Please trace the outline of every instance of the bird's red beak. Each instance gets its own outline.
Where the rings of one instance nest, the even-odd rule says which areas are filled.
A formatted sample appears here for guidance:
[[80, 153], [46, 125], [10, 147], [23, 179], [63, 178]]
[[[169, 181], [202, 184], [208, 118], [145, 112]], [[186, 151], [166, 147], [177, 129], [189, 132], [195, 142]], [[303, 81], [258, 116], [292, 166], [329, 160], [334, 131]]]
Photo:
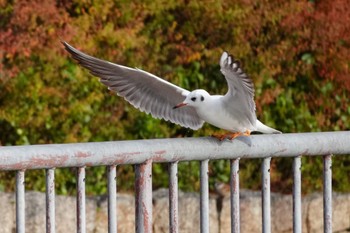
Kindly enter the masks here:
[[172, 108], [175, 109], [188, 105], [187, 104], [187, 103], [179, 103], [181, 104], [177, 104], [177, 105]]

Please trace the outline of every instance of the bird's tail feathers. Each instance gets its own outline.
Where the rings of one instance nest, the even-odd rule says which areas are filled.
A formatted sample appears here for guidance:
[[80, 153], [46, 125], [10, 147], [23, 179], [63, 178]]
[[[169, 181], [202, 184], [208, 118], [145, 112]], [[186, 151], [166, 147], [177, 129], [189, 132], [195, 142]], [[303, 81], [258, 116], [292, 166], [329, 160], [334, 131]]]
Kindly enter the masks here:
[[257, 123], [256, 125], [257, 131], [262, 133], [269, 134], [281, 134], [282, 132], [272, 128], [265, 125], [261, 122], [258, 120], [257, 119]]

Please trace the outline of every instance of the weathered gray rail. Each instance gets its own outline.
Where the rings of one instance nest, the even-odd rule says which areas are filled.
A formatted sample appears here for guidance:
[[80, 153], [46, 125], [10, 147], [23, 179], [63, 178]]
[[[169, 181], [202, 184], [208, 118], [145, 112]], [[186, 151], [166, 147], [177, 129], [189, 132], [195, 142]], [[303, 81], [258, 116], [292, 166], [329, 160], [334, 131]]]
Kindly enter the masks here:
[[182, 138], [86, 143], [16, 146], [0, 147], [0, 170], [17, 170], [16, 182], [17, 232], [25, 232], [24, 197], [25, 190], [24, 183], [25, 170], [32, 169], [46, 169], [47, 203], [47, 232], [55, 232], [55, 215], [54, 168], [77, 167], [77, 232], [85, 232], [85, 168], [92, 166], [108, 166], [108, 193], [109, 203], [108, 207], [109, 221], [108, 226], [109, 232], [117, 232], [116, 187], [116, 166], [126, 164], [136, 164], [136, 179], [135, 183], [136, 203], [136, 224], [135, 228], [137, 232], [152, 232], [152, 163], [169, 163], [169, 206], [170, 210], [169, 219], [169, 232], [178, 232], [177, 175], [177, 162], [197, 160], [201, 162], [201, 205], [200, 209], [201, 223], [199, 227], [202, 232], [209, 232], [208, 177], [208, 161], [215, 159], [231, 159], [231, 204], [232, 232], [240, 232], [239, 217], [239, 159], [264, 158], [262, 166], [262, 194], [263, 232], [271, 232], [270, 205], [270, 160], [274, 157], [290, 157], [294, 158], [293, 169], [294, 184], [293, 189], [293, 220], [294, 232], [301, 232], [301, 163], [300, 156], [323, 156], [324, 160], [324, 232], [332, 232], [332, 188], [331, 155], [350, 154], [350, 132], [325, 132], [323, 133], [307, 133], [272, 135], [256, 135], [238, 138], [232, 141], [219, 141], [213, 138]]

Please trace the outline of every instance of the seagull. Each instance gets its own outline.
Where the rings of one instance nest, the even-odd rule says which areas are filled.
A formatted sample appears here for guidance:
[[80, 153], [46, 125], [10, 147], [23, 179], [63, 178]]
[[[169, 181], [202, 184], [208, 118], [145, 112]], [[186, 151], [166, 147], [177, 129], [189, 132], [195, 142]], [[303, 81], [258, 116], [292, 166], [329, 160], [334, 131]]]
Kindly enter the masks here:
[[224, 76], [228, 85], [228, 92], [224, 95], [210, 95], [206, 90], [200, 89], [189, 91], [141, 69], [128, 67], [93, 57], [82, 52], [72, 46], [63, 40], [62, 43], [65, 48], [80, 65], [89, 70], [91, 74], [100, 78], [100, 82], [123, 98], [136, 108], [143, 112], [150, 114], [155, 118], [163, 119], [190, 129], [197, 130], [201, 128], [205, 122], [229, 132], [221, 135], [215, 133], [213, 136], [221, 140], [227, 139], [231, 140], [239, 136], [248, 136], [254, 131], [270, 134], [277, 134], [281, 132], [265, 125], [257, 119], [254, 98], [254, 86], [252, 81], [242, 69], [240, 64], [233, 56], [226, 52], [223, 52], [220, 59], [220, 71]]

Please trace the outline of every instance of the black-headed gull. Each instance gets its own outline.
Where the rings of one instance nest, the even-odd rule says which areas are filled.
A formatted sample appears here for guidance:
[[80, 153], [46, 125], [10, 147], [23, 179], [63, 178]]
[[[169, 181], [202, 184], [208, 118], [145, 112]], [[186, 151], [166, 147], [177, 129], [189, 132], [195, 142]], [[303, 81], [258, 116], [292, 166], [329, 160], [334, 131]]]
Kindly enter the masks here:
[[225, 77], [228, 84], [228, 92], [224, 95], [211, 95], [206, 91], [202, 89], [195, 90], [191, 92], [164, 80], [152, 74], [137, 68], [131, 68], [113, 63], [90, 56], [76, 49], [67, 43], [62, 42], [66, 49], [79, 64], [86, 68], [94, 75], [100, 77], [100, 81], [110, 89], [114, 91], [135, 107], [144, 112], [149, 113], [154, 117], [164, 119], [182, 126], [196, 130], [202, 127], [203, 123], [206, 122], [219, 128], [229, 131], [230, 133], [223, 135], [215, 135], [218, 139], [222, 140], [226, 138], [232, 139], [238, 136], [245, 135], [249, 135], [253, 131], [258, 131], [262, 133], [282, 133], [265, 125], [258, 120], [255, 113], [254, 90], [254, 86], [251, 79], [245, 74], [240, 66], [239, 62], [226, 52], [223, 52], [220, 61], [221, 72]]

